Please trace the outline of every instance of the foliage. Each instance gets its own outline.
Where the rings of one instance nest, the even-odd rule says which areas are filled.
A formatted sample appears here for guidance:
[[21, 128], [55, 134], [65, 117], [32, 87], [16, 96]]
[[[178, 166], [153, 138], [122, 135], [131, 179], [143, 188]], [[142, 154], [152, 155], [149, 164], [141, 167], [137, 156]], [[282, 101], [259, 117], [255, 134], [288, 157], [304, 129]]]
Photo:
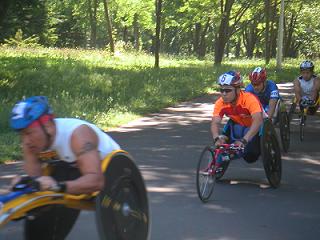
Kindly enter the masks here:
[[[15, 158], [19, 155], [17, 146], [11, 146], [18, 143], [18, 137], [9, 129], [8, 120], [9, 112], [15, 102], [24, 96], [39, 95], [47, 95], [57, 117], [79, 117], [95, 123], [105, 129], [122, 124], [144, 114], [157, 111], [165, 106], [169, 106], [181, 101], [190, 99], [203, 94], [209, 90], [216, 87], [215, 81], [221, 73], [231, 69], [235, 69], [241, 71], [244, 77], [258, 64], [263, 66], [263, 61], [258, 59], [241, 61], [237, 60], [227, 61], [220, 67], [213, 67], [211, 60], [207, 61], [200, 61], [195, 59], [175, 58], [162, 55], [163, 62], [161, 69], [154, 69], [152, 56], [140, 53], [118, 54], [111, 56], [107, 51], [89, 50], [57, 49], [39, 48], [35, 49], [19, 48], [15, 49], [0, 47], [0, 60], [2, 64], [0, 71], [0, 100], [1, 106], [0, 117], [0, 159]], [[298, 72], [299, 60], [292, 60], [285, 63], [283, 71], [277, 72], [273, 61], [267, 66], [269, 78], [279, 82], [292, 80]]]
[[38, 47], [42, 46], [38, 43], [40, 38], [34, 35], [31, 36], [26, 38], [23, 38], [23, 33], [21, 29], [20, 30], [19, 28], [14, 37], [7, 39], [4, 40], [4, 42], [3, 46], [8, 47]]

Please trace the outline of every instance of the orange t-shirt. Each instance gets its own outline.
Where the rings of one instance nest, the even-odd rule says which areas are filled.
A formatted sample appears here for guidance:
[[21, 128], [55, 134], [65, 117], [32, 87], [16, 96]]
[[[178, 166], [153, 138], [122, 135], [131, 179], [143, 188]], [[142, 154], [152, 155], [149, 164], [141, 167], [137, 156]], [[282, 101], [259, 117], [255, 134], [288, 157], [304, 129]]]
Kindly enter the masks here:
[[262, 112], [262, 107], [260, 102], [256, 96], [251, 93], [247, 92], [240, 91], [240, 92], [239, 96], [235, 105], [233, 105], [229, 103], [224, 103], [222, 97], [219, 98], [216, 102], [214, 107], [213, 116], [220, 117], [222, 118], [225, 115], [231, 119], [236, 123], [247, 127], [250, 127], [252, 123], [252, 117], [251, 115], [255, 113]]

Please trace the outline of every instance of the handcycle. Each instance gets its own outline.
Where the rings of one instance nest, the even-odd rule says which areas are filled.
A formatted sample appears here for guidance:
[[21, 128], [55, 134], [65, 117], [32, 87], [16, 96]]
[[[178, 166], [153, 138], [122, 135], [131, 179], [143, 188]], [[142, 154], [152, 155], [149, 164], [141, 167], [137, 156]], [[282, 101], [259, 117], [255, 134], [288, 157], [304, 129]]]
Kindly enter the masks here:
[[[105, 185], [102, 191], [91, 194], [74, 195], [51, 191], [40, 191], [34, 181], [31, 180], [28, 184], [20, 184], [20, 186], [15, 186], [15, 190], [4, 195], [0, 195], [0, 228], [2, 228], [11, 221], [15, 221], [36, 216], [38, 211], [45, 207], [59, 205], [74, 209], [95, 211], [97, 229], [101, 240], [121, 239], [126, 240], [145, 240], [149, 238], [150, 227], [149, 210], [146, 188], [142, 177], [139, 170], [128, 153], [122, 150], [116, 150], [107, 156], [102, 162], [102, 169], [104, 173], [105, 181]], [[45, 168], [45, 171], [50, 171], [50, 166]], [[70, 229], [65, 229], [68, 233]], [[66, 223], [64, 226], [69, 227]]]
[[290, 145], [290, 125], [289, 114], [286, 110], [285, 104], [284, 103], [282, 99], [279, 99], [276, 106], [276, 115], [272, 120], [273, 124], [279, 124], [279, 129], [281, 142], [282, 148], [285, 153], [288, 152]]
[[[236, 145], [232, 144], [223, 144], [218, 147], [206, 146], [203, 150], [198, 161], [197, 168], [196, 178], [197, 192], [199, 197], [202, 202], [207, 202], [210, 198], [213, 192], [216, 181], [222, 178], [229, 165], [230, 161], [241, 158], [244, 149], [243, 149]], [[281, 180], [282, 169], [281, 158], [281, 153], [275, 130], [270, 119], [265, 119], [259, 133], [260, 137], [261, 155], [266, 176], [270, 185], [274, 188], [279, 187]], [[221, 161], [218, 161], [219, 157]]]
[[[319, 96], [316, 102], [307, 97], [303, 97], [299, 103], [300, 110], [299, 115], [299, 137], [300, 141], [303, 141], [304, 139], [304, 130], [306, 125], [306, 121], [308, 113], [309, 108], [311, 107], [315, 107], [320, 104], [320, 98]], [[294, 98], [291, 105], [289, 113], [289, 118], [291, 122], [292, 117], [295, 112], [296, 106], [296, 99]]]

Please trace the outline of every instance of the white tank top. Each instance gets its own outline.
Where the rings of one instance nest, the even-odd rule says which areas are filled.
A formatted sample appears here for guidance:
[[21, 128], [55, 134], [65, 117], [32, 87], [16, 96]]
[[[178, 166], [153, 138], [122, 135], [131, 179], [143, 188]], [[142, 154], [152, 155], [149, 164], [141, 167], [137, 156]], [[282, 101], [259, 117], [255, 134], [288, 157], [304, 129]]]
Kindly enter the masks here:
[[55, 139], [52, 145], [48, 151], [54, 151], [57, 153], [59, 160], [71, 163], [76, 161], [76, 157], [71, 148], [70, 139], [71, 141], [71, 136], [75, 129], [82, 125], [86, 125], [90, 127], [97, 135], [99, 143], [98, 144], [98, 150], [100, 155], [101, 161], [112, 151], [120, 149], [120, 146], [108, 135], [96, 126], [88, 122], [82, 120], [70, 118], [56, 118], [54, 119], [56, 126], [56, 134]]
[[302, 96], [304, 96], [313, 97], [311, 96], [312, 94], [312, 88], [313, 90], [314, 81], [316, 77], [317, 76], [312, 76], [312, 78], [308, 81], [304, 80], [301, 75], [298, 79], [299, 80], [302, 92]]

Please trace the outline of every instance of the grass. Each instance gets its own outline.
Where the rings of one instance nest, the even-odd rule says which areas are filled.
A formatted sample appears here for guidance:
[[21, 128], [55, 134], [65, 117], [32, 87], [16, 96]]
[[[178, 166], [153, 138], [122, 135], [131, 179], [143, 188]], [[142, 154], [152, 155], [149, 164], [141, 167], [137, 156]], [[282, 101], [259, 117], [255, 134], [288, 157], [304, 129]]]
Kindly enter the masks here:
[[[153, 69], [154, 60], [152, 56], [141, 53], [118, 53], [113, 56], [104, 51], [92, 50], [58, 49], [16, 49], [0, 47], [0, 59], [1, 63], [0, 74], [0, 161], [20, 158], [18, 136], [9, 129], [8, 120], [10, 111], [15, 102], [25, 96], [38, 95], [47, 95], [57, 117], [76, 117], [88, 120], [105, 129], [117, 126], [150, 112], [155, 112], [162, 108], [176, 103], [183, 100], [187, 100], [203, 94], [216, 87], [215, 82], [219, 74], [230, 69], [236, 69], [246, 74], [257, 65], [263, 65], [263, 60], [234, 60], [226, 61], [222, 66], [214, 67], [211, 61], [200, 61], [195, 59], [175, 58], [164, 55], [161, 59], [161, 69]], [[273, 61], [268, 67], [269, 78], [278, 81], [290, 81], [298, 74], [297, 69], [299, 60], [285, 62], [283, 71], [277, 72]]]

